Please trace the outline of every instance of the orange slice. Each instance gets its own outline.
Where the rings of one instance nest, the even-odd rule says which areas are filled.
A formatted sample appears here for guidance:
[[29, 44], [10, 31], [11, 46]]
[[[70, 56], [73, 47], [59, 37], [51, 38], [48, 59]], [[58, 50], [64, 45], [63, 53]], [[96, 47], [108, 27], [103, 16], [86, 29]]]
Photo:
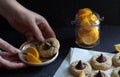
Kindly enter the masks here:
[[81, 27], [87, 27], [91, 26], [91, 25], [87, 17], [85, 17], [85, 18], [81, 20], [81, 25], [80, 23]]
[[25, 58], [27, 62], [40, 64], [43, 62], [38, 58], [37, 58], [33, 55], [31, 53], [27, 53], [26, 57]]
[[31, 53], [33, 55], [37, 58], [39, 58], [39, 54], [38, 50], [34, 47], [28, 47], [25, 51], [25, 53]]
[[120, 44], [115, 44], [114, 47], [117, 52], [120, 52]]
[[78, 13], [77, 13], [79, 21], [80, 20], [81, 20], [87, 16], [91, 14], [92, 14], [92, 13], [91, 9], [87, 8], [82, 8], [84, 9], [79, 9]]
[[99, 38], [99, 32], [97, 28], [93, 28], [93, 30], [92, 30], [88, 33], [83, 36], [82, 35], [82, 40], [84, 44], [89, 45], [94, 44]]
[[86, 77], [84, 71], [80, 71], [79, 77]]
[[92, 13], [91, 9], [87, 8], [82, 8], [84, 9], [79, 9], [78, 14], [78, 16], [84, 14], [88, 15], [91, 14], [92, 14]]
[[90, 23], [94, 23], [97, 19], [97, 18], [95, 14], [90, 14], [89, 16], [88, 14], [88, 19]]

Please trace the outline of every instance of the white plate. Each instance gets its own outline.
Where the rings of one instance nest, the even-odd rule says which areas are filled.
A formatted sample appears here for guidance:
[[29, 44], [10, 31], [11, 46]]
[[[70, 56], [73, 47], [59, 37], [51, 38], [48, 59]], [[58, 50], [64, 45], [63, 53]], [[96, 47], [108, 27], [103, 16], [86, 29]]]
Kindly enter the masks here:
[[40, 66], [47, 65], [51, 63], [58, 57], [59, 51], [57, 51], [57, 53], [53, 56], [49, 58], [41, 58], [42, 62], [41, 64], [31, 63], [26, 61], [25, 58], [24, 52], [26, 48], [31, 47], [29, 46], [33, 46], [37, 48], [39, 44], [40, 45], [41, 44], [35, 41], [28, 41], [26, 42], [20, 46], [20, 48], [21, 52], [18, 54], [21, 61], [29, 65], [34, 66]]

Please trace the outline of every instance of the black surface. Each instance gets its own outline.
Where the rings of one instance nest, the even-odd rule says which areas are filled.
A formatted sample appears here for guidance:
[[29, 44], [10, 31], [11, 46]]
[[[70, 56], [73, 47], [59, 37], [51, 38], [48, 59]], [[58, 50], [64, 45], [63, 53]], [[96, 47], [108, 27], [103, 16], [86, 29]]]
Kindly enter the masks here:
[[[30, 67], [17, 70], [10, 70], [0, 69], [0, 77], [53, 77], [53, 76], [60, 65], [66, 56], [69, 51], [70, 47], [78, 47], [75, 43], [75, 25], [71, 25], [71, 21], [74, 20], [74, 17], [79, 8], [88, 7], [89, 7], [98, 12], [103, 16], [105, 17], [105, 19], [103, 23], [101, 24], [100, 35], [101, 35], [100, 40], [100, 44], [96, 47], [91, 50], [100, 50], [98, 51], [106, 52], [115, 53], [114, 46], [114, 44], [119, 43], [120, 43], [120, 19], [119, 21], [120, 15], [119, 0], [96, 0], [59, 0], [61, 1], [55, 0], [33, 0], [35, 1], [29, 0], [17, 0], [26, 7], [38, 13], [43, 15], [48, 21], [52, 27], [55, 32], [57, 37], [60, 42], [61, 46], [60, 49], [60, 53], [57, 59], [52, 63], [46, 66], [40, 67]], [[0, 37], [12, 44], [13, 46], [18, 47], [24, 42], [26, 41], [25, 37], [17, 32], [12, 28], [11, 28], [9, 24], [4, 18], [0, 17]]]
[[[75, 28], [71, 26], [72, 27], [67, 27], [56, 29], [56, 34], [61, 44], [60, 51], [60, 53], [57, 59], [52, 63], [46, 66], [40, 67], [30, 67], [17, 70], [6, 70], [2, 69], [2, 71], [0, 68], [0, 76], [3, 77], [53, 77], [54, 74], [62, 62], [69, 51], [70, 47], [77, 47], [74, 41], [74, 35], [75, 31], [74, 33]], [[98, 50], [104, 52], [115, 52], [114, 48], [114, 44], [119, 43], [120, 43], [120, 34], [119, 36], [120, 30], [120, 25], [116, 26], [118, 25], [108, 26], [110, 25], [102, 25], [101, 28], [101, 39], [100, 44], [96, 47], [92, 49], [94, 50]], [[4, 36], [6, 39], [14, 45], [18, 46], [23, 42], [22, 38], [20, 37], [22, 36], [17, 33], [13, 31], [12, 31], [10, 32]], [[13, 36], [17, 36], [17, 38], [16, 38]], [[18, 41], [18, 40], [22, 40], [22, 41]], [[14, 40], [12, 39], [14, 38]]]

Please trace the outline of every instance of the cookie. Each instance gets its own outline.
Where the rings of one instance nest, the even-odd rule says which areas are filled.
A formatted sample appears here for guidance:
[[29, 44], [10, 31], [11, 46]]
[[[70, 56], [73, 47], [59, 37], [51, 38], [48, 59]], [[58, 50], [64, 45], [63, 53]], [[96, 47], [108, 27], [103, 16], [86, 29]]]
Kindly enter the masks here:
[[44, 58], [48, 58], [54, 55], [59, 51], [60, 45], [59, 41], [55, 38], [48, 38], [48, 39], [44, 41], [46, 42], [44, 42], [40, 45], [39, 50], [40, 56]]
[[120, 67], [120, 53], [116, 53], [118, 54], [115, 54], [112, 58], [113, 65], [117, 67]]
[[89, 74], [92, 70], [92, 69], [89, 63], [84, 61], [83, 61], [79, 60], [81, 61], [76, 61], [72, 63], [71, 63], [70, 67], [70, 71], [74, 76], [78, 77], [81, 71], [85, 71], [84, 72], [87, 77]]
[[120, 67], [116, 67], [118, 68], [114, 68], [111, 74], [111, 77], [120, 77]]
[[103, 54], [98, 54], [100, 55], [95, 55], [91, 58], [90, 63], [95, 70], [105, 70], [109, 69], [112, 65], [112, 61], [107, 55]]
[[107, 72], [100, 70], [99, 71], [95, 71], [91, 72], [89, 76], [87, 77], [110, 77], [110, 76]]

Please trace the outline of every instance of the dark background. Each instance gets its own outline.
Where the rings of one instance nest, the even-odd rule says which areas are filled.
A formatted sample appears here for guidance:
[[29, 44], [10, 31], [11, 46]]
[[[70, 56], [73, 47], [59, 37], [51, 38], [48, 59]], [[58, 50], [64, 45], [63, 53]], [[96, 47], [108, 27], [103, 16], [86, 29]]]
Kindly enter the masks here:
[[[16, 0], [19, 2], [24, 6], [29, 9], [38, 13], [44, 16], [47, 20], [55, 32], [56, 32], [57, 34], [56, 29], [66, 27], [70, 28], [71, 27], [75, 28], [73, 27], [76, 25], [71, 25], [71, 21], [73, 21], [78, 10], [78, 9], [83, 8], [87, 8], [85, 7], [89, 8], [94, 11], [98, 12], [101, 16], [105, 18], [103, 22], [102, 21], [102, 25], [111, 25], [109, 26], [115, 25], [119, 25], [120, 19], [119, 20], [120, 16], [120, 0], [33, 0], [35, 1], [31, 0]], [[14, 33], [14, 31], [10, 26], [8, 22], [2, 17], [0, 17], [0, 36], [6, 40], [7, 40], [11, 43], [17, 47], [19, 47], [21, 43], [19, 41], [16, 46], [15, 44], [17, 44], [10, 40], [15, 38], [13, 34], [13, 37], [12, 35], [9, 41], [6, 37], [7, 36], [8, 36], [5, 31], [10, 31]], [[25, 41], [23, 36], [19, 38], [23, 40], [22, 42]], [[59, 34], [58, 37], [60, 36]]]
[[[94, 11], [98, 12], [101, 16], [102, 17], [104, 16], [105, 19], [104, 20], [101, 24], [101, 35], [100, 44], [93, 50], [98, 50], [111, 52], [115, 52], [113, 45], [116, 43], [120, 43], [120, 35], [119, 37], [120, 29], [120, 6], [120, 0], [16, 0], [18, 1], [24, 6], [29, 9], [38, 13], [39, 14], [43, 15], [48, 21], [51, 26], [55, 32], [57, 37], [60, 42], [61, 46], [60, 49], [60, 53], [56, 61], [55, 61], [47, 66], [41, 67], [37, 67], [25, 68], [15, 71], [17, 70], [11, 71], [2, 69], [4, 70], [1, 70], [0, 68], [0, 76], [3, 77], [53, 77], [54, 74], [66, 56], [69, 51], [70, 47], [77, 47], [74, 40], [75, 40], [75, 28], [76, 26], [71, 24], [71, 21], [73, 21], [77, 12], [80, 8], [89, 8]], [[15, 31], [10, 25], [4, 18], [0, 16], [0, 37], [2, 38], [14, 46], [18, 48], [22, 43], [26, 41], [25, 37], [21, 34]]]

